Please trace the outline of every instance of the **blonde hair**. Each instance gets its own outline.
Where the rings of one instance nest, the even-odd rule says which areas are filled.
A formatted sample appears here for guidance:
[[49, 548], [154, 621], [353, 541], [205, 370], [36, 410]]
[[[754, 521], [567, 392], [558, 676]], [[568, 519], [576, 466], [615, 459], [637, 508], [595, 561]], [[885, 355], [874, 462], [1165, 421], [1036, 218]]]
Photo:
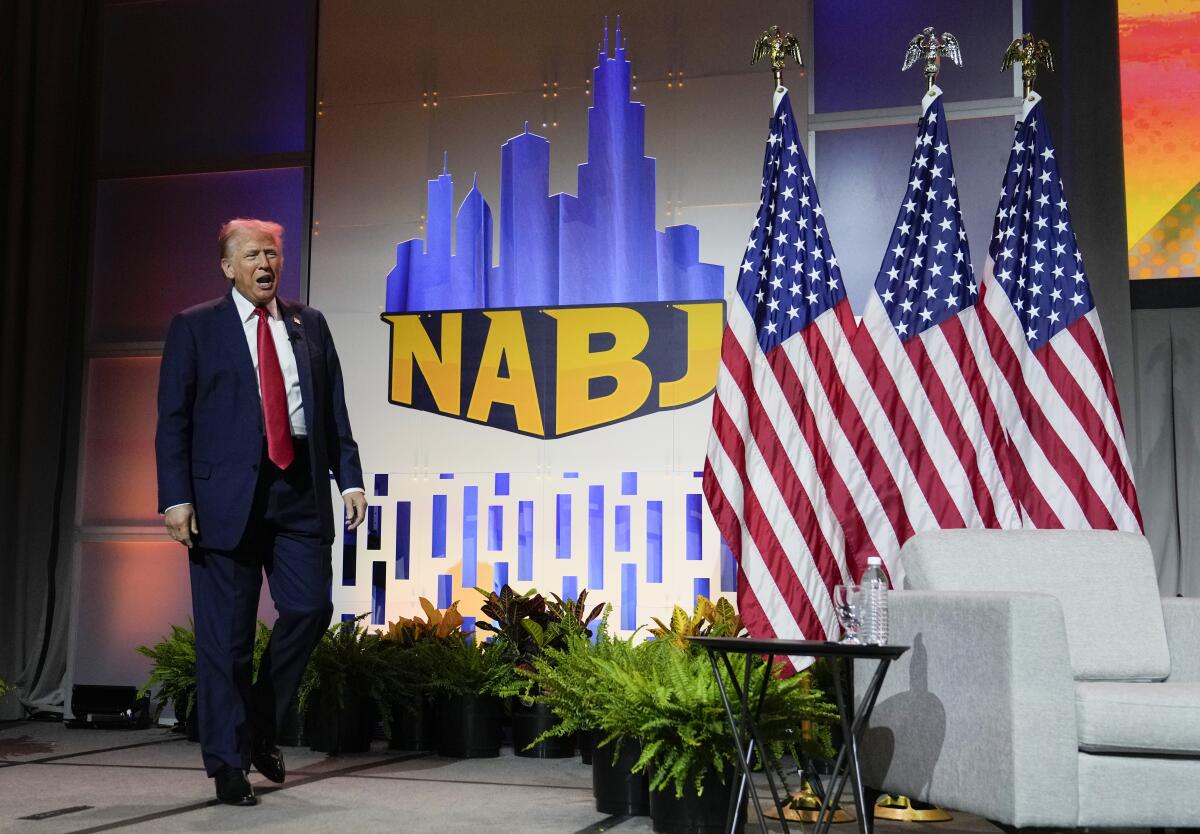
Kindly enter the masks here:
[[244, 232], [259, 232], [269, 234], [275, 239], [278, 246], [282, 249], [284, 228], [280, 223], [250, 218], [236, 218], [228, 221], [220, 228], [219, 236], [220, 258], [224, 259], [232, 256], [232, 242], [235, 237]]

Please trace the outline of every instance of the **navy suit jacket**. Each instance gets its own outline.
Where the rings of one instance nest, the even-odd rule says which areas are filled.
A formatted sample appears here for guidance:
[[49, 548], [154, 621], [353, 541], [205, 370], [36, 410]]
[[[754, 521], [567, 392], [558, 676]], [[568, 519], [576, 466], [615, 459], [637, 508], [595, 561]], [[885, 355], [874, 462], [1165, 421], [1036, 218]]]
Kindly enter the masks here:
[[[231, 289], [224, 297], [189, 308], [174, 317], [168, 331], [160, 369], [156, 447], [159, 511], [176, 504], [193, 503], [200, 532], [197, 544], [211, 550], [232, 550], [239, 544], [247, 525], [265, 442], [261, 404], [253, 362]], [[339, 360], [327, 323], [320, 312], [299, 302], [276, 299], [295, 354], [308, 433], [314, 502], [324, 540], [333, 542], [334, 525], [328, 482], [331, 471], [341, 490], [364, 486], [359, 455], [350, 427]]]

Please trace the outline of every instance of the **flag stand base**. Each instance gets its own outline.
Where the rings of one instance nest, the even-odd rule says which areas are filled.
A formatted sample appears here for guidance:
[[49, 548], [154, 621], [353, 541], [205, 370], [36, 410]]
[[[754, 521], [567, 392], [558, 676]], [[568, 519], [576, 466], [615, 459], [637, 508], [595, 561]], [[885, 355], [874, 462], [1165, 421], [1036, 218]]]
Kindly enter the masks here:
[[875, 818], [895, 821], [928, 823], [949, 821], [953, 819], [950, 813], [939, 807], [915, 801], [906, 796], [900, 795], [884, 795], [877, 801], [874, 811]]
[[[821, 804], [821, 800], [806, 779], [801, 790], [792, 795], [784, 808], [786, 820], [807, 823], [815, 823]], [[832, 822], [839, 824], [854, 821], [854, 815], [842, 809], [839, 805], [835, 804]], [[774, 806], [763, 809], [763, 816], [772, 819], [779, 819], [779, 812]]]

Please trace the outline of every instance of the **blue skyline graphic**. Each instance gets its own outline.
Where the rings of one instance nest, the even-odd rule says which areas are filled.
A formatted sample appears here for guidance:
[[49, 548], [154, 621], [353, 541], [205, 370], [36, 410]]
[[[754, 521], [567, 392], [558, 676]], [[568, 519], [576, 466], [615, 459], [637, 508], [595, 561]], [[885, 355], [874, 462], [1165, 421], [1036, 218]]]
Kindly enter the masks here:
[[[722, 266], [699, 262], [699, 230], [691, 224], [655, 229], [656, 161], [644, 154], [645, 105], [631, 100], [631, 66], [625, 55], [618, 19], [612, 56], [606, 26], [593, 75], [593, 103], [589, 108], [587, 161], [579, 165], [577, 194], [549, 194], [550, 142], [527, 128], [501, 146], [499, 257], [494, 265], [492, 210], [474, 182], [453, 217], [454, 183], [448, 171], [428, 182], [426, 237], [397, 244], [396, 264], [387, 277], [386, 310], [396, 312], [476, 308], [721, 299], [725, 292]], [[452, 221], [456, 246], [452, 252]]]

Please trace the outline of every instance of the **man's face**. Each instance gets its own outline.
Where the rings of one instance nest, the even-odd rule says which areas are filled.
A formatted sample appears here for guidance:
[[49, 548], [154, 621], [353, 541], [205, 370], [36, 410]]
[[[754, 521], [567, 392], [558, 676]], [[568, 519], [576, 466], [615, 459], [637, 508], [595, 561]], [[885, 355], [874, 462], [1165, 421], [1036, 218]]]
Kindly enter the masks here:
[[222, 259], [221, 263], [224, 273], [243, 296], [256, 305], [266, 305], [276, 296], [283, 260], [281, 247], [276, 239], [266, 232], [244, 231], [233, 238], [231, 255]]

